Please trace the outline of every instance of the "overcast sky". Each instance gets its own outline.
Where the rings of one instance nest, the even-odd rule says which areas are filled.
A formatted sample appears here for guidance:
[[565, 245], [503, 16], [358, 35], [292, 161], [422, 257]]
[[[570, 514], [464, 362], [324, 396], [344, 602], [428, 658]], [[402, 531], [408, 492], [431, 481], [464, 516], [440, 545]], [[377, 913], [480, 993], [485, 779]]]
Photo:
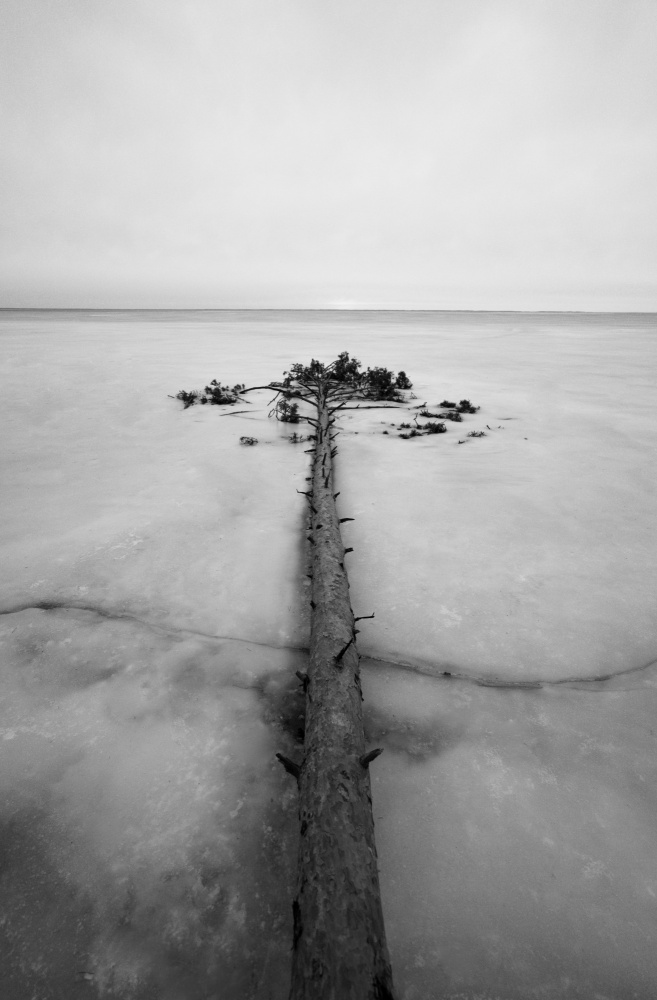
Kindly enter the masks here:
[[566, 309], [657, 309], [657, 0], [3, 0], [0, 9], [0, 306], [207, 307], [237, 306]]

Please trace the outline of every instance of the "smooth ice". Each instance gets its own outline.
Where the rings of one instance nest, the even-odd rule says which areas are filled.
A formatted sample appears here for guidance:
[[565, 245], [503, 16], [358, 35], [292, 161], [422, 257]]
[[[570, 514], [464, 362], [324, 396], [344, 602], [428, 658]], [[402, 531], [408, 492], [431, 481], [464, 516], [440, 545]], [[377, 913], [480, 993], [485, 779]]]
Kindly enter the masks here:
[[[650, 999], [657, 993], [657, 917], [655, 720], [657, 704], [655, 421], [657, 322], [654, 316], [408, 313], [4, 313], [0, 314], [2, 438], [0, 816], [3, 997], [195, 1000], [284, 1000], [288, 990], [296, 843], [296, 791], [274, 754], [300, 754], [301, 708], [294, 671], [303, 668], [309, 626], [303, 496], [309, 456], [287, 438], [295, 428], [267, 418], [272, 393], [256, 391], [243, 406], [182, 408], [174, 393], [217, 380], [261, 386], [297, 361], [330, 360], [345, 349], [365, 363], [406, 370], [414, 384], [412, 405], [469, 398], [482, 409], [442, 435], [403, 441], [396, 430], [408, 411], [344, 411], [335, 471], [344, 532], [355, 615], [376, 615], [359, 624], [368, 738], [386, 751], [372, 766], [376, 833], [389, 943], [399, 1000]], [[254, 448], [239, 445], [243, 434], [259, 439]]]

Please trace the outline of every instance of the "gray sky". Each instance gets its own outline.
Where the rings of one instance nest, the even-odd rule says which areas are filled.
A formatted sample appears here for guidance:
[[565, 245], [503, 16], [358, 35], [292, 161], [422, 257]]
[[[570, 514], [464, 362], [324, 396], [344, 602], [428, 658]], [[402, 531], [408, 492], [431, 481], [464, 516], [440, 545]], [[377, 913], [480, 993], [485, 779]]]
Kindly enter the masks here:
[[236, 306], [567, 309], [657, 309], [657, 0], [3, 0], [0, 16], [0, 305], [216, 307]]

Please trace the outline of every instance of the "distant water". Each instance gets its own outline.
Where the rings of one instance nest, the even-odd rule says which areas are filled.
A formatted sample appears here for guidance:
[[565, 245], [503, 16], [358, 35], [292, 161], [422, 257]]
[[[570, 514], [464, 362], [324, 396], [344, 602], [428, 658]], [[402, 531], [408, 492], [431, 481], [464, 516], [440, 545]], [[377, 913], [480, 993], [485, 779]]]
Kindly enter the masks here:
[[[255, 337], [251, 357], [258, 353], [257, 338], [265, 336], [287, 344], [296, 343], [302, 354], [285, 360], [285, 364], [304, 359], [304, 350], [327, 361], [345, 349], [365, 364], [401, 364], [405, 367], [412, 362], [414, 347], [430, 342], [447, 344], [453, 338], [467, 350], [487, 350], [494, 340], [520, 337], [527, 347], [525, 362], [532, 363], [532, 342], [535, 337], [551, 343], [554, 358], [559, 354], [561, 337], [575, 338], [583, 348], [604, 354], [614, 345], [612, 353], [622, 344], [638, 361], [646, 354], [652, 356], [657, 325], [657, 313], [556, 312], [387, 310], [244, 310], [222, 309], [218, 310], [42, 309], [0, 310], [0, 334], [11, 332], [79, 331], [91, 336], [114, 329], [118, 335], [128, 331], [143, 332], [145, 344], [156, 330], [187, 339], [190, 334], [215, 331], [229, 347], [246, 346], [248, 338]], [[536, 362], [543, 363], [545, 359], [537, 355]]]
[[173, 322], [232, 323], [241, 321], [267, 323], [284, 321], [298, 323], [378, 323], [387, 322], [423, 325], [427, 323], [469, 324], [475, 322], [487, 325], [537, 324], [626, 328], [657, 328], [657, 312], [511, 311], [459, 310], [383, 310], [279, 309], [13, 309], [1, 308], [0, 321], [77, 321], [134, 322], [169, 323]]

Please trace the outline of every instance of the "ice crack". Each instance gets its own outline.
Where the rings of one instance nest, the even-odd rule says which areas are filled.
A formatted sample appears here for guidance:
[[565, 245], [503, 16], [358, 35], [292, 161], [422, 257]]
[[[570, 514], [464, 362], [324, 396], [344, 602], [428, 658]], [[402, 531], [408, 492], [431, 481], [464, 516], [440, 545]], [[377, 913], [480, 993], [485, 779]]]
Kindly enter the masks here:
[[[500, 677], [480, 675], [458, 670], [444, 670], [438, 673], [420, 665], [364, 655], [365, 659], [391, 667], [439, 680], [456, 680], [482, 687], [506, 690], [533, 690], [548, 687], [575, 685], [593, 686], [600, 685], [617, 678], [647, 671], [657, 666], [657, 659], [631, 667], [594, 676], [569, 676], [562, 678], [537, 678], [529, 680], [508, 680]], [[0, 617], [31, 610], [52, 611], [84, 611], [108, 620], [133, 622], [164, 635], [197, 637], [210, 642], [230, 641], [280, 650], [308, 651], [306, 646], [261, 641], [239, 636], [213, 634], [184, 627], [159, 624], [129, 612], [82, 602], [67, 602], [53, 601], [28, 602], [0, 610]]]

